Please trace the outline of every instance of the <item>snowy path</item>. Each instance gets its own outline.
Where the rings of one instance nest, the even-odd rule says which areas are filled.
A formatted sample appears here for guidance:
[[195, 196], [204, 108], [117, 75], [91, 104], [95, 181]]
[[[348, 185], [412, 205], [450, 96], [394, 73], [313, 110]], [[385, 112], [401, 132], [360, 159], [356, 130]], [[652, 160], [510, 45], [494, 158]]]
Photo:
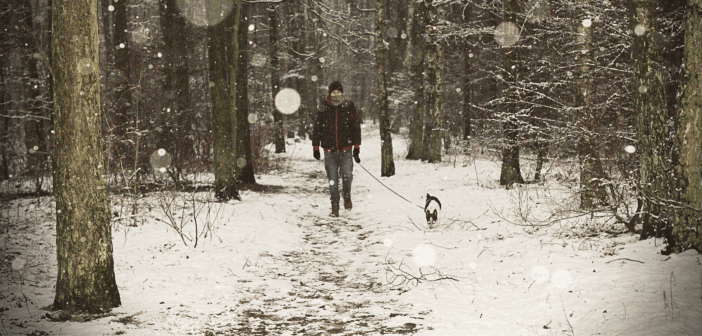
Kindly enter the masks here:
[[[300, 250], [283, 252], [280, 256], [267, 256], [272, 260], [257, 275], [266, 279], [265, 284], [251, 287], [242, 282], [241, 288], [245, 294], [239, 301], [250, 306], [228, 315], [211, 314], [210, 321], [214, 332], [254, 335], [271, 333], [283, 335], [292, 334], [318, 335], [337, 334], [343, 335], [388, 334], [407, 334], [421, 328], [421, 323], [428, 311], [419, 311], [396, 295], [388, 295], [394, 290], [377, 280], [382, 274], [383, 256], [367, 253], [367, 247], [378, 243], [367, 239], [374, 232], [363, 229], [356, 218], [347, 218], [343, 212], [341, 218], [306, 217], [303, 221], [304, 244]], [[408, 318], [394, 319], [409, 315], [412, 322], [405, 322]]]

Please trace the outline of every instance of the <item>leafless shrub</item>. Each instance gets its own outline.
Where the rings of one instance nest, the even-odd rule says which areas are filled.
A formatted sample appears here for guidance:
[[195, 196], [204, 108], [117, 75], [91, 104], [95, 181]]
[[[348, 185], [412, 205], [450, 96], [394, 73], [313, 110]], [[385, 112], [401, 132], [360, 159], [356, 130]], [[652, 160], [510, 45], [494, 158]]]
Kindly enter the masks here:
[[[156, 205], [166, 218], [153, 217], [155, 220], [165, 223], [169, 227], [175, 230], [186, 246], [192, 241], [196, 248], [200, 237], [204, 238], [211, 237], [216, 234], [216, 230], [221, 219], [223, 204], [215, 201], [214, 193], [210, 192], [192, 192], [188, 193], [172, 190], [155, 193]], [[194, 224], [192, 230], [188, 227], [190, 223]]]

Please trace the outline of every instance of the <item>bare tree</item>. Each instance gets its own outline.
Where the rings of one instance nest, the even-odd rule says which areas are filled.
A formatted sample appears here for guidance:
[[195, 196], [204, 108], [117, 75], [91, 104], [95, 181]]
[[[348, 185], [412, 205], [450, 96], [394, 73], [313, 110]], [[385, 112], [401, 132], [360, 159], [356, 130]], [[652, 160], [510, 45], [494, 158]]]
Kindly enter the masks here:
[[[502, 151], [502, 165], [500, 179], [500, 184], [509, 186], [515, 183], [525, 183], [521, 173], [519, 157], [520, 149], [518, 142], [519, 132], [517, 110], [517, 105], [515, 101], [506, 101], [505, 106], [505, 119], [503, 123], [504, 143]], [[519, 72], [516, 68], [516, 64], [518, 49], [512, 45], [513, 43], [502, 43], [503, 63], [503, 96], [507, 100], [512, 90], [516, 89], [517, 83], [517, 77]], [[514, 39], [519, 36], [517, 21], [517, 14], [520, 10], [516, 0], [504, 0], [503, 7], [503, 19], [501, 32], [503, 41]]]
[[425, 1], [409, 1], [409, 16], [412, 20], [410, 28], [408, 55], [410, 74], [410, 79], [413, 85], [415, 102], [410, 120], [410, 143], [406, 159], [417, 160], [423, 158], [424, 126], [425, 103], [424, 94], [424, 49], [425, 45], [424, 40], [424, 36], [426, 21], [427, 5]]
[[[237, 174], [236, 163], [238, 154], [237, 149], [238, 130], [236, 97], [238, 92], [236, 85], [239, 50], [239, 39], [238, 34], [242, 1], [238, 0], [232, 14], [219, 24], [208, 27], [208, 42], [209, 70], [211, 86], [210, 96], [212, 100], [213, 136], [214, 157], [213, 161], [215, 178], [215, 195], [219, 200], [240, 199], [237, 182]], [[225, 9], [213, 8], [217, 6], [207, 7], [208, 16], [214, 15], [219, 11], [224, 13]]]
[[702, 251], [702, 231], [700, 225], [700, 208], [702, 204], [702, 191], [700, 187], [700, 167], [702, 167], [702, 122], [702, 69], [702, 7], [702, 2], [689, 0], [686, 15], [685, 46], [684, 60], [686, 76], [683, 86], [677, 138], [680, 148], [680, 161], [675, 168], [678, 179], [678, 199], [684, 206], [682, 215], [678, 217], [673, 230], [673, 236], [677, 251], [692, 248]]
[[645, 239], [651, 236], [661, 237], [665, 235], [670, 235], [669, 226], [665, 221], [665, 207], [661, 201], [670, 199], [669, 190], [671, 171], [671, 167], [668, 161], [671, 145], [668, 132], [668, 117], [661, 65], [660, 53], [656, 38], [658, 31], [655, 13], [656, 1], [652, 0], [633, 0], [630, 5], [631, 19], [631, 30], [634, 35], [631, 57], [633, 72], [632, 86], [634, 109], [636, 113], [636, 121], [638, 145], [636, 149], [639, 158], [640, 190], [643, 196], [644, 204], [642, 220], [644, 225], [640, 238]]
[[426, 101], [427, 111], [424, 130], [424, 142], [423, 159], [430, 163], [441, 161], [442, 140], [444, 133], [444, 126], [443, 107], [444, 103], [443, 82], [444, 54], [442, 42], [438, 37], [440, 31], [439, 26], [443, 25], [444, 13], [444, 4], [438, 4], [438, 1], [432, 1], [429, 11], [429, 24], [433, 30], [428, 35], [428, 42], [426, 46], [427, 78], [427, 84]]
[[578, 95], [576, 100], [580, 108], [578, 120], [582, 128], [581, 138], [579, 142], [580, 178], [580, 208], [585, 209], [590, 209], [603, 201], [606, 196], [606, 192], [601, 186], [601, 175], [597, 168], [597, 163], [599, 159], [594, 139], [597, 135], [597, 118], [591, 108], [594, 96], [594, 79], [591, 71], [594, 64], [594, 51], [592, 45], [592, 34], [593, 16], [590, 12], [591, 6], [591, 0], [579, 0], [579, 8], [581, 13], [580, 20], [576, 20], [577, 30], [576, 42], [579, 49], [578, 62], [579, 73], [578, 82]]
[[120, 305], [120, 298], [115, 279], [109, 205], [105, 186], [100, 119], [99, 49], [97, 0], [82, 2], [70, 0], [54, 0], [53, 5], [53, 66], [55, 85], [54, 99], [56, 112], [54, 120], [56, 169], [54, 179], [54, 191], [56, 200], [57, 234], [56, 242], [58, 266], [56, 293], [53, 305], [54, 309], [99, 313]]
[[393, 176], [395, 173], [395, 169], [393, 157], [392, 137], [390, 131], [390, 120], [388, 102], [387, 84], [386, 75], [386, 64], [385, 54], [387, 50], [386, 43], [383, 38], [384, 16], [384, 7], [383, 0], [376, 0], [376, 9], [375, 54], [377, 63], [378, 83], [379, 94], [378, 99], [378, 106], [380, 113], [380, 125], [381, 149], [381, 176]]

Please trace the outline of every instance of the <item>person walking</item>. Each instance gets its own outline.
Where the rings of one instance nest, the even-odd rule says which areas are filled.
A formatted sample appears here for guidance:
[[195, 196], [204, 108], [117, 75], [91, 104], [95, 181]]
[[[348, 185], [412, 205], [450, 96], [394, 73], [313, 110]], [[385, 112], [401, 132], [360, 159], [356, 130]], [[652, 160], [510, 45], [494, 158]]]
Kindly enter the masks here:
[[320, 144], [324, 151], [324, 162], [330, 189], [332, 208], [330, 216], [339, 217], [339, 203], [340, 199], [338, 179], [340, 174], [342, 179], [342, 194], [344, 202], [344, 209], [352, 210], [351, 189], [353, 165], [352, 157], [357, 163], [361, 163], [359, 157], [361, 141], [361, 121], [353, 102], [344, 98], [342, 85], [339, 81], [335, 81], [329, 85], [329, 94], [323, 102], [323, 109], [317, 112], [312, 135], [313, 155], [315, 159], [320, 160]]

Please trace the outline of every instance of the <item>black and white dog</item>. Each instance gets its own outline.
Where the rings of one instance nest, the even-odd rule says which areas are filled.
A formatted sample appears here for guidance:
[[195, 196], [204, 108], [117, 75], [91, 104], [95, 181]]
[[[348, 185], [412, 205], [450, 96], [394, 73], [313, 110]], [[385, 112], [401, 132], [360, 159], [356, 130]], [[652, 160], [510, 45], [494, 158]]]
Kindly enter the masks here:
[[426, 217], [427, 223], [430, 227], [437, 222], [439, 215], [440, 210], [441, 212], [441, 204], [438, 198], [430, 195], [431, 194], [427, 193], [426, 198], [425, 208], [424, 209]]

